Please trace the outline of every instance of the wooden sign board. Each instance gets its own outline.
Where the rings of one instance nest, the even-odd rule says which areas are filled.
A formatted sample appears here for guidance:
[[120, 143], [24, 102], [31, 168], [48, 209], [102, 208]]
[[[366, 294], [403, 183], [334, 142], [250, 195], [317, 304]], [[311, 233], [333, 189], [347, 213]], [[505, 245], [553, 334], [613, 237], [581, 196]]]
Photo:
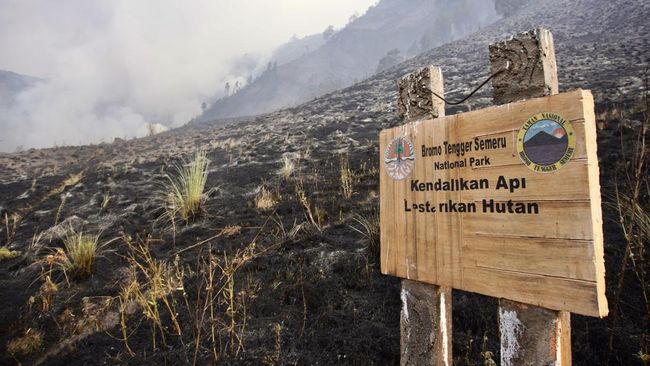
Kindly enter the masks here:
[[605, 316], [608, 312], [605, 294], [602, 221], [593, 97], [589, 91], [577, 90], [571, 92], [429, 120], [422, 120], [380, 132], [380, 188], [381, 266], [382, 273], [555, 309], [593, 316]]

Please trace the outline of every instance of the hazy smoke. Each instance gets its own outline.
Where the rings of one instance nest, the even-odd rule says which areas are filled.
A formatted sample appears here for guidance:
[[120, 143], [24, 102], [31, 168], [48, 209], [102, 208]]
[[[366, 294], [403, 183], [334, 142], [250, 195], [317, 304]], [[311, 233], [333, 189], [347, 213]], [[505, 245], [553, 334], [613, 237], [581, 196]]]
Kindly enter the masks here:
[[[225, 81], [246, 78], [242, 73], [254, 71], [242, 69], [242, 55], [246, 54], [263, 68], [271, 50], [295, 34], [302, 35], [321, 32], [331, 23], [340, 28], [354, 11], [362, 13], [375, 0], [275, 0], [199, 0], [195, 1], [157, 0], [142, 1], [120, 0], [91, 1], [85, 0], [0, 0], [0, 68], [47, 79], [43, 83], [19, 93], [13, 102], [0, 101], [0, 151], [14, 151], [19, 145], [25, 148], [104, 141], [110, 141], [115, 137], [129, 137], [146, 135], [148, 123], [160, 123], [170, 126], [179, 126], [200, 113], [202, 102], [209, 102], [223, 93]], [[243, 63], [254, 68], [256, 63]]]

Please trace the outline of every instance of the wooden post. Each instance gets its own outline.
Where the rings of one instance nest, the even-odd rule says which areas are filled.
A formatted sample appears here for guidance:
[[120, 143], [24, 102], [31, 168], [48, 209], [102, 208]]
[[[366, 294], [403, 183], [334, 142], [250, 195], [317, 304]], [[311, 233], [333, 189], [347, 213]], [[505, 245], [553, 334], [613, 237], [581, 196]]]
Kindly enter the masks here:
[[[403, 279], [401, 293], [402, 305], [400, 322], [401, 334], [401, 365], [442, 365], [447, 366], [452, 364], [452, 345], [451, 288], [439, 286]], [[445, 115], [444, 102], [432, 94], [432, 91], [440, 95], [444, 94], [442, 73], [439, 67], [428, 66], [405, 76], [399, 81], [399, 97], [398, 102], [399, 112], [405, 123], [417, 120], [441, 117]]]
[[[509, 300], [499, 299], [499, 325], [501, 345], [500, 349], [502, 366], [517, 365], [571, 365], [570, 313], [565, 311], [556, 311], [519, 303]], [[507, 67], [508, 71], [500, 74], [493, 79], [493, 103], [504, 104], [520, 100], [550, 95], [558, 93], [557, 69], [552, 35], [547, 29], [540, 29], [519, 34], [508, 40], [489, 45], [489, 55], [492, 73]]]

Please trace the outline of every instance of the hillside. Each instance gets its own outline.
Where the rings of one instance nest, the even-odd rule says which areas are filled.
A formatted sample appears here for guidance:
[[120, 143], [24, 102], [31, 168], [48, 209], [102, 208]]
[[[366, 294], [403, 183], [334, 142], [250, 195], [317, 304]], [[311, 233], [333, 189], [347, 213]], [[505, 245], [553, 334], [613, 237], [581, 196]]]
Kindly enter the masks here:
[[13, 72], [4, 70], [0, 70], [0, 107], [10, 105], [19, 93], [40, 82], [43, 81], [42, 79]]
[[291, 48], [314, 45], [314, 36], [305, 38], [302, 42], [298, 42], [289, 49], [281, 48], [270, 65], [274, 65], [234, 95], [216, 101], [197, 119], [204, 121], [220, 118], [253, 115], [276, 110], [282, 107], [294, 106], [330, 91], [346, 87], [373, 74], [377, 69], [381, 59], [392, 51], [398, 52], [392, 58], [391, 64], [452, 40], [461, 38], [499, 19], [491, 1], [467, 0], [451, 2], [439, 0], [383, 0], [340, 30], [327, 36], [325, 42], [314, 50], [294, 59], [290, 59]]
[[[561, 89], [591, 88], [596, 99], [599, 124], [598, 147], [604, 203], [607, 286], [612, 315], [605, 319], [572, 316], [573, 356], [575, 365], [641, 365], [635, 353], [647, 352], [650, 326], [639, 273], [629, 269], [620, 293], [617, 288], [626, 244], [612, 202], [616, 184], [633, 163], [630, 151], [648, 112], [644, 86], [650, 53], [648, 34], [649, 2], [642, 0], [550, 0], [530, 3], [472, 35], [432, 49], [347, 88], [329, 93], [304, 104], [264, 115], [228, 121], [230, 125], [211, 120], [145, 138], [97, 145], [61, 147], [0, 155], [0, 246], [17, 251], [14, 257], [1, 260], [0, 275], [0, 364], [84, 365], [91, 364], [209, 364], [321, 364], [399, 364], [399, 279], [380, 275], [374, 234], [366, 234], [363, 225], [375, 222], [378, 203], [378, 130], [400, 124], [396, 114], [397, 78], [428, 63], [442, 66], [447, 97], [457, 100], [488, 75], [487, 45], [515, 33], [543, 25], [554, 33]], [[458, 291], [454, 292], [454, 362], [458, 365], [483, 365], [482, 351], [499, 352], [495, 300]], [[188, 224], [165, 220], [163, 184], [181, 158], [189, 159], [199, 149], [205, 150], [210, 161], [202, 213]], [[90, 277], [66, 278], [56, 265], [69, 228], [100, 235], [101, 254]], [[464, 105], [448, 108], [449, 114], [490, 104], [488, 87]], [[15, 349], [17, 339], [35, 345], [23, 354]], [[640, 199], [648, 208], [647, 194]]]

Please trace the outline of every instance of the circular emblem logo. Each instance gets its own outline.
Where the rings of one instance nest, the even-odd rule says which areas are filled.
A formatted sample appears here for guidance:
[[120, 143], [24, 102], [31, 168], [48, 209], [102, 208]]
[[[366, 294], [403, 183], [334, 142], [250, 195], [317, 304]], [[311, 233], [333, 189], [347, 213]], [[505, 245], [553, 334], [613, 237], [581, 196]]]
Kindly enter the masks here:
[[570, 123], [560, 115], [553, 113], [544, 112], [535, 114], [527, 120], [519, 131], [517, 141], [517, 151], [520, 158], [527, 167], [533, 171], [545, 173], [556, 171], [566, 164], [570, 159], [575, 149], [575, 133]]
[[396, 180], [401, 180], [407, 177], [411, 172], [415, 163], [415, 150], [410, 139], [406, 137], [397, 137], [390, 142], [386, 148], [384, 161], [386, 170], [389, 176]]

